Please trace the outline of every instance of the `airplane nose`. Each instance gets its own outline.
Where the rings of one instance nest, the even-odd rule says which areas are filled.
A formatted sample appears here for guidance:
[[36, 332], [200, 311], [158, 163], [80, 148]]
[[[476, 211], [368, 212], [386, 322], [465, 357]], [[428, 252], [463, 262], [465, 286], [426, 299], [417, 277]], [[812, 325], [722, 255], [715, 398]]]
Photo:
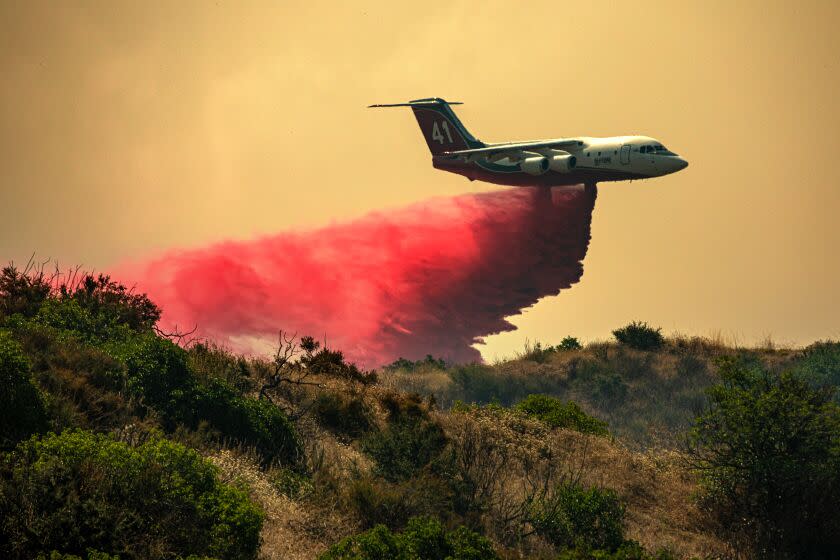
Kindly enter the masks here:
[[682, 170], [688, 166], [688, 161], [680, 157], [676, 157], [676, 171]]

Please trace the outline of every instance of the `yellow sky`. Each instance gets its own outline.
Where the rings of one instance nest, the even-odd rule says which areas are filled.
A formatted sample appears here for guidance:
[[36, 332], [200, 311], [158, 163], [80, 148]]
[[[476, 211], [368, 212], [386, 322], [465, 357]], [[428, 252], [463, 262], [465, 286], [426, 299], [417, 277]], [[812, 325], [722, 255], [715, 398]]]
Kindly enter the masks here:
[[782, 342], [799, 343], [840, 335], [840, 223], [840, 185], [834, 160], [840, 152], [837, 102], [840, 10], [835, 2], [453, 2], [449, 3], [177, 2], [3, 2], [0, 12], [0, 258], [21, 261], [31, 253], [98, 269], [160, 249], [319, 225], [434, 196], [499, 189], [435, 170], [410, 112], [365, 110], [366, 104], [438, 96], [467, 102], [457, 111], [472, 133], [487, 142], [565, 136], [653, 135], [692, 163], [680, 174], [643, 182], [603, 184], [595, 211], [592, 238], [581, 283], [514, 319], [521, 330], [490, 338], [485, 357], [509, 355], [528, 338], [551, 343], [569, 333], [587, 340], [607, 337], [612, 329], [636, 318], [686, 333], [721, 332], [749, 344], [769, 335]]

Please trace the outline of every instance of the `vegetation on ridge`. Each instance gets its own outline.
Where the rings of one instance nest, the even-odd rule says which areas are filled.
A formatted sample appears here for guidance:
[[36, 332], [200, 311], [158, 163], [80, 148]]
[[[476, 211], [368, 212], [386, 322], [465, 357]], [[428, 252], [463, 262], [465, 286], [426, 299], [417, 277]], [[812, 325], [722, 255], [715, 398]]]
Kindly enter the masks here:
[[639, 560], [698, 557], [798, 558], [831, 556], [840, 533], [833, 510], [840, 486], [840, 343], [825, 341], [804, 349], [734, 348], [706, 338], [663, 337], [660, 330], [637, 321], [614, 331], [617, 342], [582, 345], [571, 336], [554, 345], [531, 344], [515, 359], [494, 364], [449, 364], [439, 359], [399, 360], [377, 372], [365, 372], [313, 338], [281, 335], [273, 358], [242, 358], [208, 341], [191, 342], [158, 330], [159, 308], [104, 276], [63, 279], [9, 267], [0, 271], [0, 382], [0, 556], [11, 558], [292, 558], [357, 559], [391, 558]]

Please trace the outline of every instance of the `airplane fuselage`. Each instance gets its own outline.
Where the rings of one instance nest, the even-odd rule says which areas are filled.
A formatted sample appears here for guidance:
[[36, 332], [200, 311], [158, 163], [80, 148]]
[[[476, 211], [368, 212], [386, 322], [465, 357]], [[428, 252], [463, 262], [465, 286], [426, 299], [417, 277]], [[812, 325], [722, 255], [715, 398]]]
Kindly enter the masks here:
[[432, 163], [435, 168], [462, 175], [470, 179], [511, 186], [557, 186], [583, 184], [592, 185], [601, 182], [652, 178], [676, 172], [686, 167], [688, 162], [666, 148], [656, 139], [645, 136], [624, 136], [604, 138], [584, 137], [563, 138], [523, 142], [485, 143], [474, 137], [466, 128], [450, 107], [460, 102], [448, 102], [440, 98], [425, 98], [402, 103], [370, 105], [373, 107], [411, 107], [432, 156]]
[[[496, 184], [516, 186], [558, 186], [653, 178], [676, 172], [686, 167], [687, 163], [684, 159], [664, 149], [654, 149], [663, 146], [660, 142], [648, 136], [624, 136], [604, 138], [577, 137], [578, 145], [563, 148], [562, 152], [552, 149], [529, 149], [528, 154], [535, 156], [549, 156], [564, 152], [574, 157], [574, 164], [567, 171], [537, 170], [536, 174], [522, 170], [521, 158], [504, 157], [500, 159], [481, 157], [441, 155], [433, 155], [433, 167], [461, 175], [471, 180], [479, 180]], [[505, 144], [489, 144], [488, 147], [504, 147]]]

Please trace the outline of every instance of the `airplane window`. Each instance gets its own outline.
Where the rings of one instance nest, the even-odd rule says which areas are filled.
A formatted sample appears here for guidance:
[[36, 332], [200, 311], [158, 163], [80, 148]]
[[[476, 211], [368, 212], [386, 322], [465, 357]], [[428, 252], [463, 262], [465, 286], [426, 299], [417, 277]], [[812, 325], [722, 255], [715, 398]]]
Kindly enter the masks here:
[[601, 152], [599, 150], [598, 155], [599, 156], [601, 156]]
[[640, 152], [642, 153], [646, 153], [647, 149], [647, 146], [643, 146], [640, 148]]
[[590, 157], [591, 153], [589, 152], [587, 152], [587, 157]]

